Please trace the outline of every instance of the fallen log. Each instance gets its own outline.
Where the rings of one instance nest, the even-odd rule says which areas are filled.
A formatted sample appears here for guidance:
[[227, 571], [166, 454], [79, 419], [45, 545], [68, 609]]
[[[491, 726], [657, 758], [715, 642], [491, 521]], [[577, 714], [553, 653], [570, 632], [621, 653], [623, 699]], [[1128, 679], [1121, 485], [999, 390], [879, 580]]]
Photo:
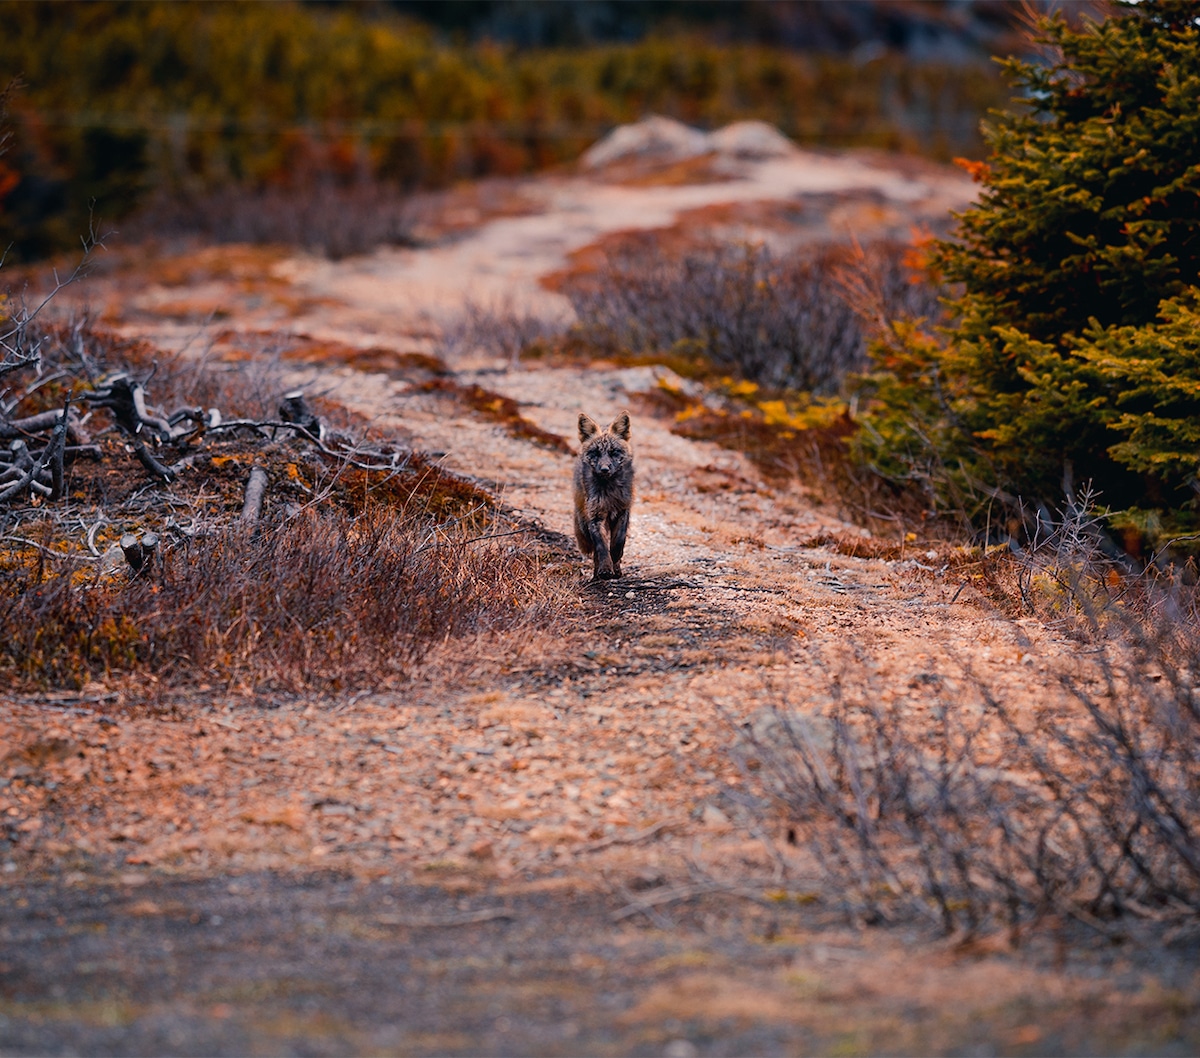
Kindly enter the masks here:
[[245, 490], [243, 506], [239, 520], [240, 526], [244, 529], [252, 529], [260, 519], [262, 507], [268, 485], [268, 476], [265, 470], [260, 467], [256, 466], [251, 469]]

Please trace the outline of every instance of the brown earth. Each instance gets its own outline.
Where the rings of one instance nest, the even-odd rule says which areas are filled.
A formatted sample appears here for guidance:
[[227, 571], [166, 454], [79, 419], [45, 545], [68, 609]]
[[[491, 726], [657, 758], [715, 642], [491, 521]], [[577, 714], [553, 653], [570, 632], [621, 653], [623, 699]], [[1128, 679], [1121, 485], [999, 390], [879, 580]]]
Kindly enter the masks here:
[[[1056, 696], [1060, 671], [1081, 672], [1076, 645], [1059, 630], [1002, 616], [978, 589], [977, 570], [953, 546], [874, 537], [794, 483], [766, 480], [744, 455], [677, 435], [638, 402], [670, 374], [661, 368], [510, 361], [485, 347], [460, 349], [447, 361], [452, 385], [418, 385], [396, 365], [441, 349], [438, 336], [466, 302], [566, 320], [570, 307], [542, 281], [603, 236], [631, 228], [750, 237], [791, 245], [849, 229], [861, 238], [938, 218], [970, 197], [969, 183], [936, 169], [901, 173], [851, 158], [807, 155], [747, 164], [741, 178], [663, 187], [562, 176], [522, 187], [521, 203], [431, 246], [336, 263], [232, 247], [139, 260], [118, 253], [83, 293], [109, 324], [170, 349], [207, 345], [218, 355], [290, 355], [290, 377], [492, 489], [510, 510], [561, 543], [554, 573], [573, 596], [571, 625], [515, 640], [447, 644], [407, 686], [357, 694], [295, 697], [202, 686], [163, 694], [156, 714], [126, 709], [129, 686], [92, 684], [78, 694], [14, 697], [0, 718], [0, 807], [11, 840], [0, 919], [0, 1052], [5, 1053], [1023, 1053], [1193, 1053], [1200, 1039], [1195, 962], [1182, 950], [1100, 949], [1062, 927], [1013, 950], [1004, 943], [957, 944], [908, 927], [866, 929], [845, 923], [815, 863], [786, 841], [784, 821], [749, 812], [735, 753], [740, 728], [774, 706], [819, 711], [841, 671], [866, 672], [882, 700], [907, 702], [916, 723], [932, 707], [928, 691], [986, 683], [1015, 710]], [[638, 494], [623, 580], [591, 586], [569, 540], [571, 456], [538, 434], [515, 436], [462, 396], [476, 385], [510, 399], [538, 430], [573, 443], [578, 412], [605, 420], [632, 406]]]

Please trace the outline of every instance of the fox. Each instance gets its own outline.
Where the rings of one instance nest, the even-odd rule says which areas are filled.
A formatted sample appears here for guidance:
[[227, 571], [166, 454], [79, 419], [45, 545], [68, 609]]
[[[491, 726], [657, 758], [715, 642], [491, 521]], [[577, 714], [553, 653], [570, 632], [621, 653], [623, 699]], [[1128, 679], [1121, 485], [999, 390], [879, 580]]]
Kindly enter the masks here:
[[629, 413], [623, 410], [604, 431], [589, 415], [580, 413], [578, 423], [581, 451], [574, 469], [574, 525], [576, 538], [583, 555], [592, 557], [594, 562], [593, 580], [604, 580], [622, 577], [621, 568], [634, 493], [633, 451], [629, 442], [631, 425]]

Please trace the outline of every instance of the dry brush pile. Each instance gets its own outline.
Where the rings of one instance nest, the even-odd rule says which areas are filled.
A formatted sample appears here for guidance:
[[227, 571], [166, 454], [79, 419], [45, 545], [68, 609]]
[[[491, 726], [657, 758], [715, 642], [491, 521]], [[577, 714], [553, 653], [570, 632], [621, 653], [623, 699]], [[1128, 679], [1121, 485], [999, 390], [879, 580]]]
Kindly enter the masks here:
[[397, 442], [372, 440], [337, 407], [284, 389], [280, 373], [264, 362], [213, 363], [203, 356], [168, 356], [96, 329], [84, 321], [46, 325], [36, 311], [15, 305], [4, 318], [0, 436], [10, 440], [0, 468], [0, 674], [17, 687], [70, 686], [120, 673], [158, 673], [168, 685], [193, 681], [291, 689], [372, 684], [405, 678], [433, 645], [464, 636], [550, 621], [560, 605], [535, 532], [509, 519], [486, 491]]

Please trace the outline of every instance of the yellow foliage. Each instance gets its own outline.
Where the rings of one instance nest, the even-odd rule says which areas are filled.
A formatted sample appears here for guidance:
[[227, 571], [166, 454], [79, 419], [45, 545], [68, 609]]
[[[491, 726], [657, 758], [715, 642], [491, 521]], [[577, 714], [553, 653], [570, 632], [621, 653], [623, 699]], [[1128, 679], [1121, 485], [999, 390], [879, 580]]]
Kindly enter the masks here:
[[825, 428], [831, 426], [846, 413], [848, 405], [839, 399], [829, 399], [810, 403], [803, 403], [789, 407], [788, 403], [782, 400], [759, 401], [757, 407], [767, 425], [785, 428], [787, 430], [802, 431], [817, 428]]
[[747, 380], [740, 380], [736, 381], [726, 376], [722, 381], [726, 389], [730, 396], [744, 398], [749, 397], [758, 392], [759, 386], [754, 382]]
[[[709, 409], [703, 404], [696, 403], [690, 405], [677, 413], [675, 417], [677, 423], [686, 421], [703, 415], [709, 413]], [[722, 411], [717, 414], [724, 414]]]

